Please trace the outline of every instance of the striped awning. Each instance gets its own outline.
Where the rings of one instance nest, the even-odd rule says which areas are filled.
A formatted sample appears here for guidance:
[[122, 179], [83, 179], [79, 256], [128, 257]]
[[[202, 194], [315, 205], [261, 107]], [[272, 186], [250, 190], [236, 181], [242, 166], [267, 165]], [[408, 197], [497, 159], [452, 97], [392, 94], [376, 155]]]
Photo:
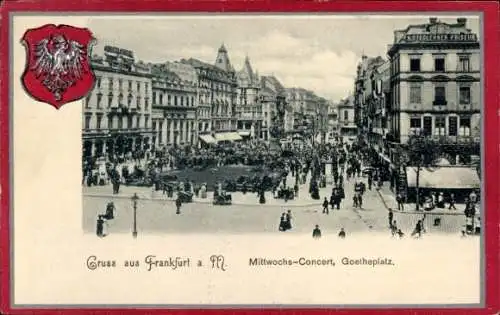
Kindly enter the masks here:
[[204, 142], [208, 144], [216, 143], [216, 142], [215, 138], [210, 135], [199, 135], [199, 138]]
[[215, 139], [218, 141], [237, 141], [242, 140], [242, 137], [236, 132], [227, 132], [225, 133], [219, 133], [215, 134]]
[[[473, 169], [466, 167], [435, 167], [433, 168], [421, 168], [419, 176], [419, 187], [424, 188], [460, 189], [475, 189], [480, 188], [480, 181], [479, 176], [475, 169]], [[407, 167], [406, 170], [407, 173], [408, 187], [416, 187], [416, 183], [417, 171], [416, 167]]]

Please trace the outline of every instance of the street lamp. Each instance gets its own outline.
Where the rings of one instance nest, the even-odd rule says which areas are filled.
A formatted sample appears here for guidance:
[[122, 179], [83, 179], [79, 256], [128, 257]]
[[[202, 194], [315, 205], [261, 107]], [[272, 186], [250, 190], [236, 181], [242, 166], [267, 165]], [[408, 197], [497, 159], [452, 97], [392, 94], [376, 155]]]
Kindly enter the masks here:
[[133, 197], [131, 198], [133, 203], [133, 208], [134, 212], [133, 219], [133, 230], [132, 234], [135, 239], [137, 236], [137, 202], [139, 198], [137, 195], [137, 193], [134, 193]]

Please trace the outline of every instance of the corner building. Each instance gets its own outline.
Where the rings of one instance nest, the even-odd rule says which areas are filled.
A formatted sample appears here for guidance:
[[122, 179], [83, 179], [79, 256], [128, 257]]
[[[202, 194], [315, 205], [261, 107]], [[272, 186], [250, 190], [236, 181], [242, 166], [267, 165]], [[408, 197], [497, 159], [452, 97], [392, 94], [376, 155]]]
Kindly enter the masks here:
[[480, 131], [481, 88], [480, 84], [480, 44], [476, 34], [467, 28], [467, 20], [459, 17], [454, 24], [443, 23], [434, 18], [430, 18], [428, 23], [420, 25], [409, 25], [406, 29], [394, 31], [394, 42], [388, 49], [391, 65], [391, 77], [390, 82], [392, 101], [390, 118], [390, 139], [393, 144], [405, 144], [411, 134], [420, 133], [439, 141], [445, 152], [458, 160], [468, 160], [467, 155], [479, 155]]
[[84, 100], [83, 105], [82, 135], [83, 141], [83, 158], [104, 157], [109, 158], [122, 157], [133, 154], [143, 155], [147, 151], [152, 150], [152, 139], [153, 133], [152, 129], [151, 110], [152, 87], [151, 70], [148, 65], [141, 62], [136, 62], [132, 51], [111, 46], [104, 46], [104, 57], [93, 56], [91, 62], [96, 78], [95, 87]]

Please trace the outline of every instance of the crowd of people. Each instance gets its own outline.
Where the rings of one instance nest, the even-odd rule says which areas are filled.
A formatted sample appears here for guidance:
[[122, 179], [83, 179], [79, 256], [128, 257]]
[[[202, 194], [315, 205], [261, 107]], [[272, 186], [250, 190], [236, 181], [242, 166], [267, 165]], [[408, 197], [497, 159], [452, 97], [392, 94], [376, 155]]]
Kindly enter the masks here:
[[[170, 170], [217, 168], [226, 165], [244, 165], [262, 169], [279, 174], [279, 178], [271, 182], [270, 187], [264, 187], [263, 182], [253, 183], [254, 187], [247, 187], [245, 182], [242, 189], [244, 194], [247, 190], [257, 193], [258, 202], [265, 203], [265, 192], [271, 191], [273, 197], [286, 200], [298, 198], [301, 185], [309, 185], [309, 196], [301, 197], [322, 200], [322, 213], [327, 214], [334, 210], [341, 210], [346, 196], [345, 183], [354, 179], [352, 199], [352, 209], [363, 209], [363, 197], [366, 191], [382, 187], [384, 180], [383, 171], [373, 159], [368, 146], [361, 141], [349, 144], [338, 141], [334, 143], [317, 143], [305, 141], [298, 143], [290, 143], [286, 147], [276, 148], [265, 142], [252, 141], [243, 143], [236, 143], [200, 148], [192, 146], [177, 147], [149, 153], [141, 158], [136, 155], [98, 159], [94, 158], [86, 159], [83, 164], [83, 183], [89, 186], [112, 183], [114, 194], [119, 194], [120, 184], [127, 184], [136, 179], [146, 182], [170, 197], [177, 193], [175, 200], [176, 213], [180, 214], [181, 206], [184, 200], [179, 197], [181, 192], [187, 192], [205, 199], [210, 188], [205, 183], [194, 180], [177, 182], [175, 186], [164, 184], [160, 175]], [[419, 200], [426, 211], [431, 207], [455, 209], [455, 198], [453, 194], [445, 198], [443, 192], [433, 192]], [[465, 214], [467, 218], [474, 218], [479, 197], [476, 192], [472, 192], [466, 202]], [[292, 230], [292, 211], [288, 210], [281, 215], [278, 231]], [[393, 236], [403, 237], [404, 234], [393, 219], [393, 211], [389, 210], [389, 229]], [[215, 196], [227, 196], [224, 186], [220, 182], [213, 188]], [[423, 223], [425, 216], [415, 226], [412, 236], [419, 236], [424, 232]], [[404, 211], [404, 197], [399, 191], [396, 195], [398, 210]], [[320, 196], [320, 188], [327, 187], [327, 177], [332, 185], [331, 191], [321, 190], [324, 195]], [[110, 220], [108, 210], [105, 215], [100, 215], [99, 220]], [[343, 228], [339, 234], [346, 236]], [[316, 237], [322, 233], [315, 232]]]

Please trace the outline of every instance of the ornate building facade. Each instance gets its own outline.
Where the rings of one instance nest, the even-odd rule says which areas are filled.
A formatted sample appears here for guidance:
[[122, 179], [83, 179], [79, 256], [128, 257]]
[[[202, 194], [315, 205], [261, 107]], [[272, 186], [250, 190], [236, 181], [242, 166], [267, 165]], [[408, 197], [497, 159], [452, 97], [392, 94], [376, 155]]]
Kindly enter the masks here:
[[[480, 45], [477, 35], [467, 28], [467, 19], [458, 17], [456, 23], [450, 24], [441, 22], [435, 18], [430, 18], [428, 23], [420, 25], [409, 25], [406, 29], [394, 31], [394, 41], [388, 51], [391, 62], [391, 89], [392, 99], [391, 110], [390, 139], [393, 144], [405, 144], [410, 135], [417, 133], [430, 137], [442, 144], [444, 151], [460, 160], [459, 156], [467, 146], [467, 152], [479, 155], [481, 98], [480, 97]], [[461, 160], [467, 160], [467, 157], [461, 156]]]
[[198, 108], [197, 112], [198, 124], [198, 132], [202, 141], [208, 143], [213, 143], [215, 140], [220, 141], [229, 141], [242, 139], [237, 132], [237, 119], [234, 114], [235, 112], [237, 93], [237, 83], [236, 74], [230, 62], [226, 48], [223, 44], [219, 49], [215, 64], [213, 65], [193, 58], [187, 59], [182, 59], [181, 63], [190, 65], [196, 70], [198, 81]]
[[83, 157], [107, 157], [124, 156], [136, 152], [143, 153], [153, 148], [152, 143], [153, 134], [152, 129], [152, 79], [150, 67], [142, 62], [136, 62], [133, 51], [111, 46], [104, 46], [104, 57], [94, 56], [91, 61], [96, 77], [95, 87], [83, 102], [83, 116], [82, 126], [83, 148]]
[[238, 133], [243, 137], [247, 137], [252, 139], [261, 137], [263, 114], [261, 101], [259, 97], [260, 89], [260, 79], [257, 72], [254, 72], [251, 65], [248, 57], [246, 57], [243, 68], [237, 75], [238, 84], [236, 110], [237, 124]]
[[272, 128], [277, 126], [273, 126], [277, 119], [279, 106], [284, 106], [286, 111], [286, 93], [285, 89], [279, 80], [273, 76], [263, 76], [261, 79], [261, 88], [260, 99], [262, 106], [263, 120], [260, 138], [267, 141], [272, 139], [273, 135]]
[[[165, 147], [181, 145], [197, 145], [197, 121], [196, 117], [197, 105], [197, 82], [194, 69], [188, 65], [181, 65], [175, 64], [173, 68], [170, 63], [153, 66], [152, 71], [153, 77], [152, 81], [153, 91], [153, 129], [155, 133], [155, 145], [158, 147]], [[172, 67], [176, 72], [170, 70]], [[181, 75], [176, 74], [180, 71]]]

